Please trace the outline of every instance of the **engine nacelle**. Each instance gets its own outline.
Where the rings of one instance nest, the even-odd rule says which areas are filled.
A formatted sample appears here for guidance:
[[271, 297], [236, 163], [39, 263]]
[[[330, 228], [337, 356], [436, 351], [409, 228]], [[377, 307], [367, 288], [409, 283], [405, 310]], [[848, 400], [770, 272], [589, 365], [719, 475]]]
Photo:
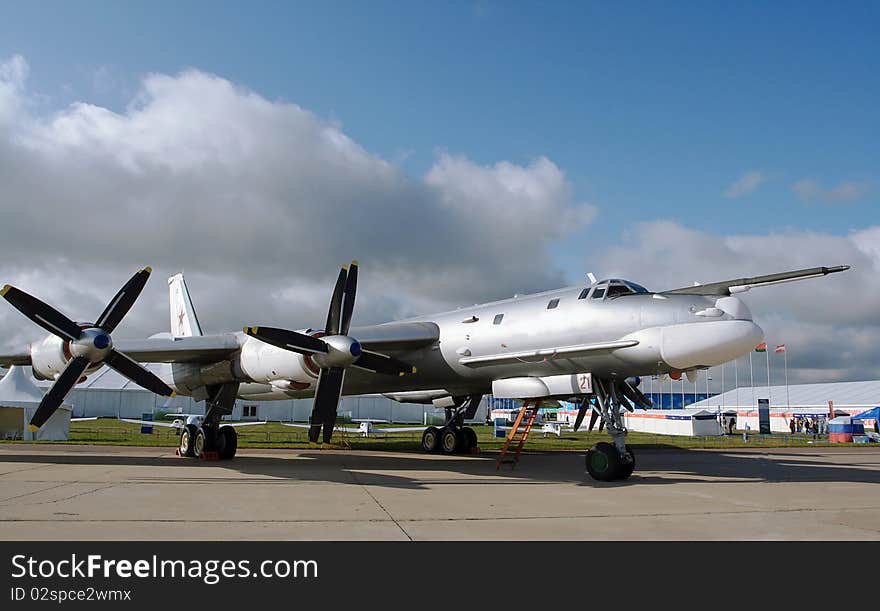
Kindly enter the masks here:
[[[48, 335], [47, 337], [30, 345], [31, 362], [34, 377], [41, 380], [55, 380], [63, 371], [69, 362], [73, 358], [70, 352], [68, 342], [54, 335]], [[96, 371], [101, 367], [101, 363], [97, 363], [86, 369], [86, 374]]]
[[264, 383], [269, 383], [282, 380], [289, 381], [292, 388], [300, 389], [307, 388], [316, 383], [320, 370], [309, 357], [274, 346], [253, 338], [249, 337], [243, 345], [236, 365], [242, 375], [255, 382]]

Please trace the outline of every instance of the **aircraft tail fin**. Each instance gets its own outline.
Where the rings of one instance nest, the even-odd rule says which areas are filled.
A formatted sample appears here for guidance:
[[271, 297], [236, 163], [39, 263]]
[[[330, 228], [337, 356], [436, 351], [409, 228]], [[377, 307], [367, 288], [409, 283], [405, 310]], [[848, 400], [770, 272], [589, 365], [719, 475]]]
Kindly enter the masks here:
[[170, 320], [171, 334], [176, 337], [202, 336], [203, 334], [196, 314], [182, 272], [168, 278], [169, 290]]

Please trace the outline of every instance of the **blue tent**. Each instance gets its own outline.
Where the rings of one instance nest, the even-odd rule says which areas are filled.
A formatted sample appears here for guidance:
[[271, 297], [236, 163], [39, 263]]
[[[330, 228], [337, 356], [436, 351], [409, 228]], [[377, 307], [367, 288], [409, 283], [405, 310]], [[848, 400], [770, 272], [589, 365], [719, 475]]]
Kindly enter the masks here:
[[875, 407], [871, 409], [852, 417], [852, 420], [859, 420], [872, 419], [876, 421], [880, 421], [880, 407]]

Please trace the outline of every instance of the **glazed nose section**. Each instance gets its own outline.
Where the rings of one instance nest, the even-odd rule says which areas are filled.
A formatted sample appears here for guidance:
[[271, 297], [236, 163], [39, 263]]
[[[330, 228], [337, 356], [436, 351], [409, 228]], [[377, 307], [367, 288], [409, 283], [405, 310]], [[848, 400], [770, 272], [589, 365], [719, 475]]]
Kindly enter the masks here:
[[751, 320], [720, 320], [699, 324], [687, 324], [664, 327], [662, 331], [661, 354], [664, 361], [672, 367], [682, 370], [698, 367], [715, 366], [747, 354], [756, 346], [763, 341], [763, 330]]

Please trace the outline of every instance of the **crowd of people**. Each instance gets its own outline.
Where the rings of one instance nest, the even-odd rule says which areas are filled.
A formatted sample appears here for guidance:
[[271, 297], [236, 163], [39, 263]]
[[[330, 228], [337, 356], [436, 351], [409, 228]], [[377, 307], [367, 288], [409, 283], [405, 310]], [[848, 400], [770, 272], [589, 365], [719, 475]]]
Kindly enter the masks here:
[[792, 434], [799, 433], [811, 435], [815, 440], [827, 433], [827, 423], [825, 418], [818, 417], [816, 418], [797, 417], [790, 420], [790, 429]]

